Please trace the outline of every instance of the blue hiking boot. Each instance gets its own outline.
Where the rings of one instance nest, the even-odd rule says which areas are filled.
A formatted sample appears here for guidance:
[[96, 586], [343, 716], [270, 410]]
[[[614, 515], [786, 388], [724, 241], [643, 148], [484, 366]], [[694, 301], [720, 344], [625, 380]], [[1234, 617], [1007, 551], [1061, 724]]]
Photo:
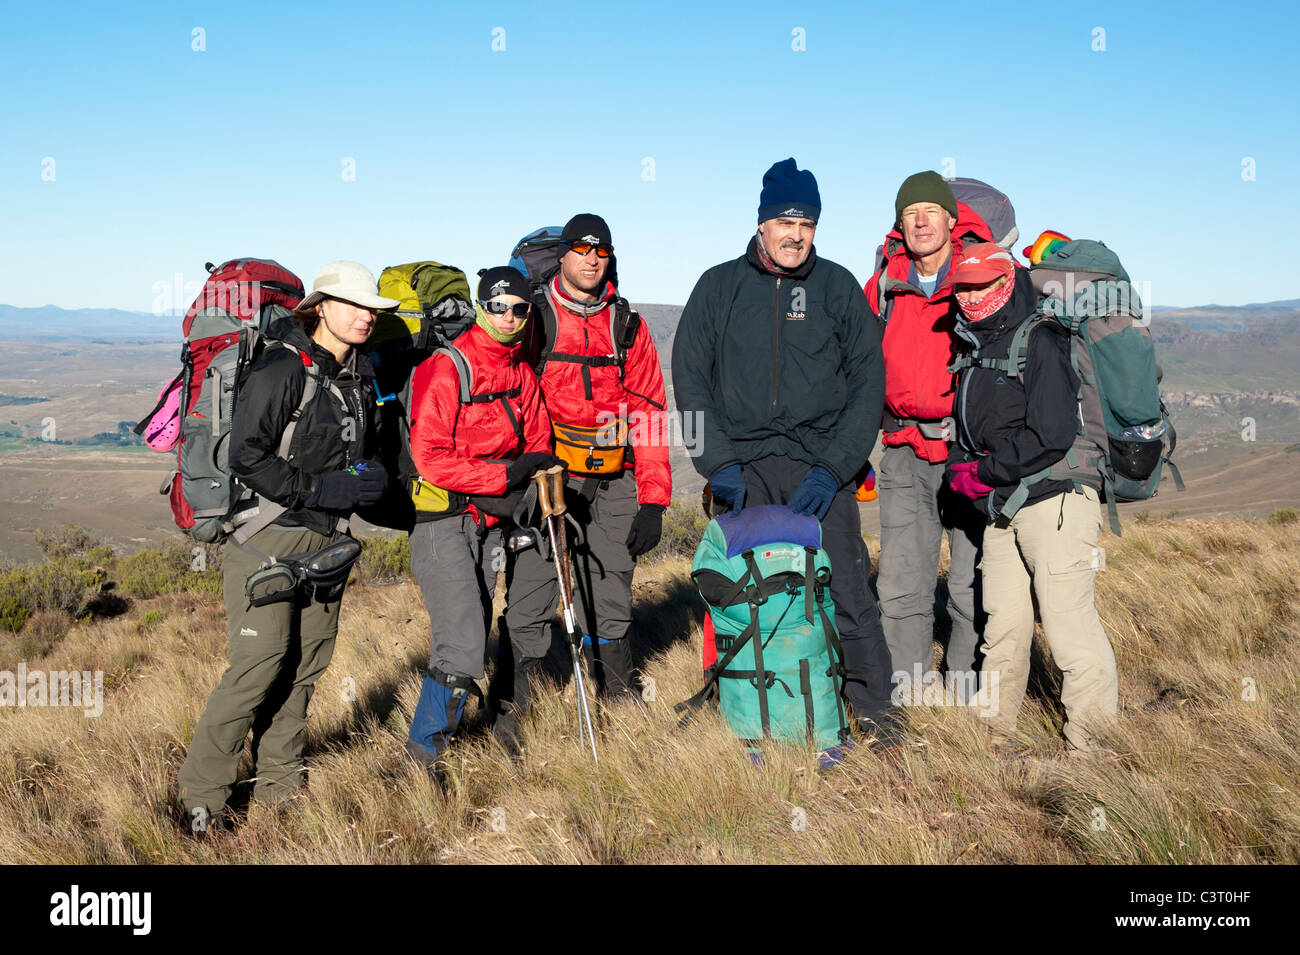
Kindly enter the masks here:
[[411, 757], [424, 765], [432, 767], [440, 763], [458, 728], [473, 681], [466, 677], [450, 675], [431, 667], [422, 683], [420, 696], [412, 718], [406, 750]]

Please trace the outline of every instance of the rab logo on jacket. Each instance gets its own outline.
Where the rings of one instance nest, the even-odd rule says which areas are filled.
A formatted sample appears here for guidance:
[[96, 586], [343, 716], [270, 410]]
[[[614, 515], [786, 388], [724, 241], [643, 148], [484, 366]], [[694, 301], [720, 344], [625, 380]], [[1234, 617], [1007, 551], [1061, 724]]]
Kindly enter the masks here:
[[792, 291], [790, 308], [785, 315], [786, 320], [793, 321], [802, 321], [806, 319], [806, 291], [804, 287], [800, 286], [796, 286]]

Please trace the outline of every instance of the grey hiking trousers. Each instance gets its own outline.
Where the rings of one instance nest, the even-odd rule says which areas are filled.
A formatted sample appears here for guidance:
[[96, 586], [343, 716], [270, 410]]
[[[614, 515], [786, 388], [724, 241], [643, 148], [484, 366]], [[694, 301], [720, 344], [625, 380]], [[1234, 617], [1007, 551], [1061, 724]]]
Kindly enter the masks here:
[[480, 527], [468, 513], [458, 516], [417, 524], [410, 534], [411, 565], [429, 617], [431, 638], [430, 665], [448, 675], [479, 679], [483, 677], [486, 638], [491, 626], [491, 613], [498, 569], [504, 567], [505, 559], [499, 526], [488, 529]]
[[[568, 477], [566, 502], [570, 512], [581, 526], [586, 543], [579, 546], [570, 532], [570, 551], [572, 555], [574, 602], [579, 624], [594, 644], [627, 639], [632, 621], [632, 581], [635, 564], [626, 543], [638, 507], [636, 482], [627, 471], [614, 479], [599, 481], [590, 504], [580, 495], [585, 478]], [[545, 657], [551, 644], [550, 622], [557, 610], [558, 586], [555, 567], [547, 543], [515, 554], [509, 578], [505, 618], [515, 659]], [[544, 539], [547, 533], [544, 525], [539, 536]]]
[[923, 674], [933, 669], [934, 600], [941, 541], [946, 531], [951, 552], [947, 608], [952, 627], [945, 656], [947, 671], [971, 672], [974, 668], [979, 637], [976, 627], [976, 567], [986, 521], [968, 500], [941, 486], [947, 464], [927, 462], [917, 457], [910, 447], [886, 447], [877, 467], [877, 488], [880, 502], [881, 548], [877, 586], [882, 622], [894, 673], [905, 673], [912, 682], [917, 664]]

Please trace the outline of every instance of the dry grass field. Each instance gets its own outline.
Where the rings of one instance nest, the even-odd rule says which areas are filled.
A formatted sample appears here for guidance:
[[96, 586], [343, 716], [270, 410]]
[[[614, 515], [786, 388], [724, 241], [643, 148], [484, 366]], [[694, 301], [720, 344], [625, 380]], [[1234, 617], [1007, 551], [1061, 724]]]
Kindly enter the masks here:
[[190, 735], [225, 662], [224, 620], [218, 597], [192, 590], [127, 600], [116, 615], [63, 624], [43, 611], [16, 634], [0, 630], [0, 668], [103, 670], [103, 714], [93, 719], [72, 708], [0, 708], [0, 853], [7, 861], [35, 863], [343, 862], [1166, 863], [1300, 863], [1300, 524], [1281, 511], [1273, 520], [1128, 521], [1123, 538], [1106, 537], [1109, 569], [1099, 577], [1100, 607], [1121, 671], [1121, 719], [1106, 738], [1111, 755], [1071, 759], [1059, 749], [1058, 675], [1038, 645], [1020, 731], [1033, 755], [1011, 761], [988, 752], [974, 711], [937, 705], [906, 710], [912, 743], [895, 765], [858, 746], [836, 770], [818, 771], [811, 751], [772, 745], [761, 768], [752, 764], [713, 710], [681, 728], [671, 706], [699, 688], [699, 613], [683, 557], [671, 555], [639, 567], [636, 588], [637, 655], [655, 697], [646, 707], [601, 714], [599, 768], [581, 753], [574, 735], [573, 692], [564, 682], [550, 683], [526, 729], [526, 754], [514, 759], [485, 732], [472, 702], [467, 731], [457, 743], [445, 794], [401, 751], [427, 651], [427, 617], [414, 583], [353, 584], [344, 600], [340, 637], [332, 665], [316, 688], [308, 739], [309, 786], [291, 805], [271, 810], [253, 800], [235, 831], [196, 843], [179, 832], [175, 781]]

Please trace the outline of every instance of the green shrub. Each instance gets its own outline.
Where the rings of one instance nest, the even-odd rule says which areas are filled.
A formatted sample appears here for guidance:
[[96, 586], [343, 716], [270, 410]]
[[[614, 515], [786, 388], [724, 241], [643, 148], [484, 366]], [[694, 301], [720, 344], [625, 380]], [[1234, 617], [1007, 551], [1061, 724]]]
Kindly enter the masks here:
[[692, 559], [709, 521], [696, 499], [688, 501], [674, 500], [663, 516], [663, 532], [659, 545], [650, 553], [653, 558], [675, 557]]
[[216, 547], [205, 547], [200, 554], [195, 554], [195, 548], [203, 546], [188, 541], [170, 540], [159, 548], [147, 548], [117, 560], [116, 576], [122, 591], [130, 596], [148, 598], [166, 593], [189, 592], [220, 594], [223, 588], [220, 549]]
[[1270, 524], [1279, 525], [1287, 525], [1295, 522], [1300, 519], [1300, 511], [1294, 508], [1282, 508], [1274, 511], [1267, 519]]
[[34, 610], [56, 610], [75, 615], [83, 604], [86, 587], [93, 581], [94, 575], [82, 570], [77, 560], [65, 558], [27, 566], [25, 572], [32, 599]]
[[109, 559], [112, 559], [112, 550], [99, 538], [95, 537], [84, 528], [67, 522], [58, 529], [44, 530], [38, 529], [34, 535], [34, 541], [45, 557], [52, 560], [86, 554], [92, 550], [98, 553], [106, 549]]
[[65, 558], [12, 567], [0, 572], [0, 627], [16, 631], [24, 625], [29, 617], [39, 611], [52, 611], [75, 615], [83, 605], [87, 586], [93, 585], [98, 575], [82, 570], [75, 558]]
[[354, 567], [353, 574], [354, 579], [365, 584], [388, 583], [404, 578], [411, 579], [409, 536], [404, 533], [392, 537], [372, 536], [360, 539], [362, 554]]
[[89, 549], [80, 557], [88, 565], [109, 565], [115, 561], [115, 554], [111, 545], [103, 544]]
[[[22, 629], [32, 612], [24, 603], [21, 597], [13, 593], [6, 593], [0, 596], [0, 629], [16, 632]], [[0, 588], [4, 587], [4, 583], [0, 581]]]

